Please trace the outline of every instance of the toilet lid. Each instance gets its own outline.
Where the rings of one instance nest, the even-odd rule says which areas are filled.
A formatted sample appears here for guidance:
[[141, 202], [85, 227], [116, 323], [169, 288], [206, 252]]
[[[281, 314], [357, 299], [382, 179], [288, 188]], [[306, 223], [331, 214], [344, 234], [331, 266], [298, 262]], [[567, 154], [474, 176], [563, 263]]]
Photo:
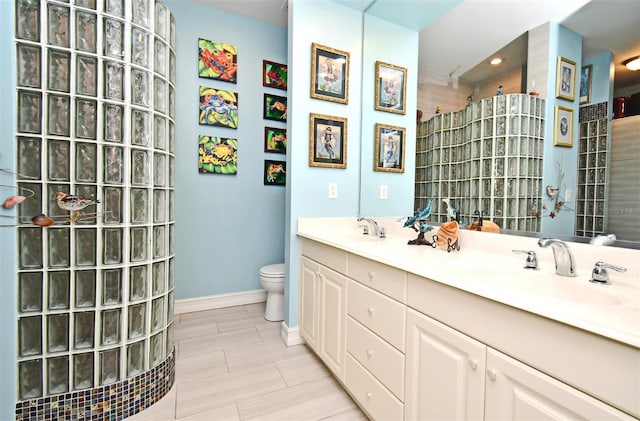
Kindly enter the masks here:
[[264, 277], [282, 277], [286, 274], [285, 273], [284, 263], [280, 263], [278, 264], [274, 264], [265, 266], [260, 269], [260, 275]]

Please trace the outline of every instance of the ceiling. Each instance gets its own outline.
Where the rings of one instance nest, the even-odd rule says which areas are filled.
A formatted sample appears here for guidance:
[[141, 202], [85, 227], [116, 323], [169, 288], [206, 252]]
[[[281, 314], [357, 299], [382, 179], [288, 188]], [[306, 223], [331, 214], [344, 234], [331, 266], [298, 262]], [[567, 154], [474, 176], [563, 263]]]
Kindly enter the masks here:
[[[616, 65], [615, 89], [640, 83], [640, 72], [629, 72], [621, 63], [628, 58], [640, 54], [640, 0], [497, 0], [467, 0], [463, 1], [443, 0], [410, 0], [414, 3], [425, 3], [430, 7], [439, 7], [438, 13], [444, 14], [420, 31], [419, 79], [423, 81], [431, 77], [455, 79], [461, 78], [471, 82], [481, 80], [521, 65], [526, 62], [527, 39], [525, 32], [549, 21], [557, 21], [583, 36], [583, 56], [587, 57], [608, 50], [613, 52]], [[287, 26], [287, 0], [193, 0], [199, 3], [283, 27]], [[342, 4], [363, 11], [377, 7], [374, 0], [334, 0]], [[495, 54], [499, 54], [506, 59], [499, 70], [485, 63]], [[445, 13], [440, 10], [447, 3], [454, 8]], [[380, 4], [388, 6], [391, 2], [387, 0], [377, 0]]]

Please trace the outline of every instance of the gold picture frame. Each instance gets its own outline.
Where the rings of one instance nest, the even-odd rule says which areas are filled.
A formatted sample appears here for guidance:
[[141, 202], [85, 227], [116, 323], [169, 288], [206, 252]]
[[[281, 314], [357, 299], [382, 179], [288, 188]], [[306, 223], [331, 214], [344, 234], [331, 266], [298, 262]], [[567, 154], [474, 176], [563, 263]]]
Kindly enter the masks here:
[[336, 168], [345, 169], [347, 165], [347, 118], [310, 113], [309, 128], [309, 166], [316, 167]]
[[349, 78], [349, 53], [333, 48], [312, 43], [311, 66], [311, 86], [310, 95], [312, 98], [344, 104], [348, 104]]
[[572, 108], [556, 105], [555, 107], [554, 130], [554, 146], [573, 147], [573, 110]]
[[570, 101], [574, 101], [576, 88], [576, 63], [573, 61], [558, 55], [557, 64], [556, 87], [556, 97]]
[[406, 87], [407, 69], [403, 67], [379, 61], [375, 62], [375, 102], [374, 106], [375, 110], [399, 114], [406, 114]]
[[375, 128], [375, 136], [374, 171], [393, 172], [404, 173], [405, 163], [405, 147], [406, 129], [402, 127], [376, 123]]

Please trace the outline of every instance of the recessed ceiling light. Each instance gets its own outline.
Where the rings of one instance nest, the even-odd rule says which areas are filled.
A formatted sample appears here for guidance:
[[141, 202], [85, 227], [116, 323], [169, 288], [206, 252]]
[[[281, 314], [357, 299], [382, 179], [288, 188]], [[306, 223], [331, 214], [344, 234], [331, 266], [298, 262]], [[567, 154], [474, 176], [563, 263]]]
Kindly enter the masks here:
[[499, 57], [494, 57], [490, 62], [491, 65], [498, 65], [502, 63], [503, 61], [503, 59]]
[[628, 69], [632, 71], [636, 71], [640, 70], [640, 56], [636, 56], [626, 60], [623, 63], [627, 68]]

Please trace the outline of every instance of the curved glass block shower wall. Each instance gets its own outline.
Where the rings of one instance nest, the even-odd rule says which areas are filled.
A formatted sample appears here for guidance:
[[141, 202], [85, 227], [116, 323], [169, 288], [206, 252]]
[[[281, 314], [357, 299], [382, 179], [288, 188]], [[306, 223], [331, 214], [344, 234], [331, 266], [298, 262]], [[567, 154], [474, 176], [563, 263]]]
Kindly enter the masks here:
[[[19, 0], [15, 1], [16, 85], [18, 103], [16, 145], [18, 186], [35, 193], [18, 207], [18, 389], [16, 419], [33, 417], [33, 407], [39, 408], [41, 419], [57, 419], [69, 411], [106, 418], [130, 415], [159, 399], [173, 384], [174, 195], [175, 23], [167, 7], [153, 0]], [[80, 211], [77, 221], [70, 221], [71, 212], [60, 208], [52, 198], [58, 191], [101, 201]], [[56, 223], [44, 228], [31, 222], [33, 216], [43, 213]]]

